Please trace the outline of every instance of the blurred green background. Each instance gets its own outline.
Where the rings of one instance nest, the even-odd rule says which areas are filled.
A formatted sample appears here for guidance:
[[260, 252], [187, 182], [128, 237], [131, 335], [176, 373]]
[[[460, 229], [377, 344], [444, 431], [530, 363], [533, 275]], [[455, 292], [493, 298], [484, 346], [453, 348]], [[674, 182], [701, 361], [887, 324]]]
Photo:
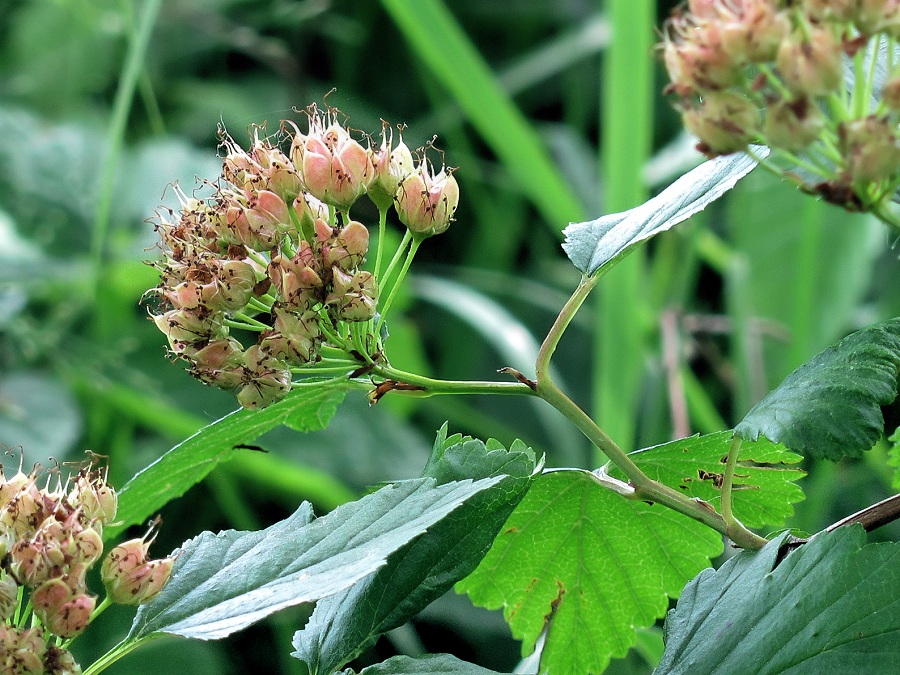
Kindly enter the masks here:
[[[375, 134], [382, 119], [407, 125], [404, 138], [412, 148], [436, 136], [461, 185], [461, 207], [449, 232], [424, 244], [390, 331], [389, 356], [397, 366], [437, 377], [485, 379], [507, 364], [531, 375], [536, 347], [580, 277], [558, 247], [565, 224], [629, 208], [701, 160], [660, 93], [666, 80], [652, 48], [653, 26], [675, 3], [638, 1], [370, 0], [0, 0], [0, 299], [0, 445], [25, 451], [26, 464], [79, 459], [87, 449], [109, 457], [111, 479], [119, 485], [174, 444], [237, 406], [232, 395], [202, 386], [166, 358], [163, 339], [138, 301], [157, 279], [145, 260], [158, 256], [150, 217], [161, 203], [173, 204], [172, 181], [186, 189], [218, 174], [216, 127], [221, 124], [239, 141], [251, 125], [301, 118], [293, 109], [326, 99], [349, 115], [349, 126]], [[635, 449], [684, 435], [728, 428], [792, 369], [853, 328], [900, 314], [900, 266], [896, 244], [876, 221], [822, 204], [757, 171], [724, 200], [651, 244], [611, 272], [569, 331], [555, 359], [561, 385], [625, 448]], [[527, 400], [387, 397], [373, 409], [359, 396], [348, 400], [328, 430], [305, 436], [278, 430], [258, 441], [268, 454], [247, 452], [165, 509], [159, 556], [204, 529], [257, 528], [279, 520], [306, 498], [322, 513], [382, 481], [419, 475], [437, 426], [509, 443], [518, 436], [548, 456], [548, 464], [595, 467], [602, 461], [579, 434], [548, 408]], [[306, 617], [296, 610], [221, 643], [162, 642], [132, 654], [108, 672], [167, 673], [304, 672], [289, 655], [290, 636]], [[399, 652], [448, 651], [498, 670], [512, 670], [521, 657], [499, 614], [473, 609], [466, 599], [451, 595], [387, 638], [357, 666]], [[808, 466], [807, 496], [790, 525], [811, 532], [891, 493], [892, 470], [881, 445], [860, 461]], [[75, 647], [86, 664], [124, 631], [129, 612], [112, 610]], [[610, 673], [650, 672], [646, 651], [612, 665]], [[360, 202], [353, 215], [372, 224], [378, 212]]]

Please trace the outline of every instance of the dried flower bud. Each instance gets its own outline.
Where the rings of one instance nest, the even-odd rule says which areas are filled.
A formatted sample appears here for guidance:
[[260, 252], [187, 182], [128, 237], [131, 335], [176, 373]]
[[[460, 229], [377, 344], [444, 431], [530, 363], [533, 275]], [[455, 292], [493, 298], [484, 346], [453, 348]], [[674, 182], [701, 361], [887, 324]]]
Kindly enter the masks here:
[[50, 646], [47, 650], [44, 660], [45, 675], [81, 675], [82, 670], [72, 654], [68, 650], [55, 646]]
[[171, 350], [177, 354], [181, 354], [200, 343], [206, 343], [214, 337], [218, 337], [223, 325], [223, 318], [221, 314], [197, 310], [175, 309], [153, 317], [154, 321], [161, 332], [167, 336]]
[[709, 92], [705, 96], [700, 108], [690, 108], [683, 113], [683, 120], [686, 128], [700, 139], [711, 154], [726, 154], [744, 149], [755, 137], [759, 128], [759, 113], [755, 105], [745, 97], [734, 92]]
[[242, 345], [232, 338], [225, 338], [211, 341], [203, 348], [193, 354], [192, 359], [193, 365], [191, 371], [194, 376], [206, 383], [225, 389], [234, 389], [240, 385], [244, 376], [244, 355]]
[[840, 124], [838, 131], [840, 148], [847, 162], [847, 168], [852, 180], [875, 181], [895, 177], [900, 173], [900, 141], [897, 136], [896, 125], [891, 123], [887, 117], [872, 116]]
[[149, 543], [145, 537], [125, 542], [111, 549], [101, 567], [101, 575], [111, 601], [121, 604], [136, 605], [144, 603], [156, 596], [166, 584], [171, 574], [174, 558], [170, 557], [156, 560], [148, 560]]
[[45, 675], [44, 659], [47, 647], [41, 628], [20, 629], [0, 622], [0, 673], [7, 675]]
[[822, 27], [810, 26], [806, 35], [798, 30], [781, 44], [776, 57], [776, 65], [786, 85], [799, 96], [820, 96], [829, 94], [839, 89], [843, 82], [843, 67], [841, 62], [842, 48], [829, 29]]
[[87, 521], [98, 521], [103, 524], [108, 523], [115, 519], [117, 508], [117, 495], [115, 491], [106, 481], [106, 476], [87, 469], [79, 472], [68, 495], [67, 500], [73, 509], [78, 509]]
[[672, 82], [682, 94], [697, 91], [707, 91], [724, 89], [740, 81], [740, 63], [726, 51], [723, 41], [722, 24], [713, 21], [699, 22], [688, 16], [672, 18], [666, 25], [666, 34], [663, 44], [664, 62]]
[[407, 176], [399, 185], [394, 197], [394, 203], [400, 220], [412, 233], [427, 237], [446, 231], [452, 221], [458, 204], [459, 194], [458, 184], [452, 173], [443, 166], [436, 174], [427, 158], [423, 158], [415, 172]]
[[243, 385], [237, 395], [237, 400], [244, 408], [253, 409], [263, 408], [283, 398], [291, 389], [291, 372], [283, 361], [260, 349], [260, 345], [254, 345], [245, 351], [246, 367]]
[[312, 245], [305, 241], [301, 241], [296, 253], [290, 260], [279, 254], [272, 256], [268, 271], [270, 277], [284, 304], [292, 308], [303, 309], [310, 309], [324, 292], [324, 282], [320, 275], [320, 263]]
[[277, 306], [272, 312], [275, 318], [273, 329], [262, 333], [260, 337], [259, 346], [260, 350], [270, 356], [293, 365], [301, 365], [310, 361], [314, 358], [322, 339], [322, 332], [318, 322], [319, 318], [318, 312], [310, 310], [297, 313]]
[[323, 269], [329, 269], [336, 265], [348, 271], [358, 267], [364, 262], [369, 242], [369, 234], [367, 228], [357, 221], [351, 221], [323, 243], [320, 256]]
[[361, 271], [351, 274], [344, 271], [336, 265], [333, 269], [333, 290], [326, 300], [326, 304], [336, 307], [338, 319], [351, 322], [366, 321], [374, 317], [376, 309], [378, 291], [377, 284], [372, 274], [366, 271]]
[[825, 123], [824, 117], [820, 109], [806, 98], [800, 98], [793, 101], [780, 101], [775, 103], [769, 108], [764, 130], [765, 140], [770, 146], [794, 152], [802, 150], [819, 138]]

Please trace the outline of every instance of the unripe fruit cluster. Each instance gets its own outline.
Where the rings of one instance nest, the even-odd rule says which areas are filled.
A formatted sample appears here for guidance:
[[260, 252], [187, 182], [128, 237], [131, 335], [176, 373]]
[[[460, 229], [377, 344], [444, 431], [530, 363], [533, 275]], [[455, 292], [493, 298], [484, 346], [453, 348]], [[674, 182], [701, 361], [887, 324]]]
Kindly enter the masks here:
[[885, 44], [892, 53], [900, 33], [900, 0], [799, 0], [689, 0], [687, 10], [678, 9], [665, 24], [662, 48], [671, 83], [666, 90], [674, 94], [686, 128], [700, 139], [700, 149], [711, 156], [749, 149], [749, 144], [767, 144], [790, 170], [785, 174], [804, 188], [852, 210], [871, 209], [893, 194], [900, 180], [900, 72], [883, 72], [899, 59], [882, 55]]
[[[68, 652], [50, 644], [56, 638], [71, 639], [85, 631], [96, 605], [97, 597], [88, 590], [86, 574], [103, 556], [102, 528], [116, 517], [117, 493], [107, 484], [104, 473], [87, 464], [64, 484], [60, 480], [54, 489], [50, 488], [51, 479], [47, 477], [44, 488], [38, 486], [39, 466], [27, 474], [20, 470], [8, 479], [0, 472], [0, 558], [4, 559], [0, 577], [0, 673], [76, 673], [81, 671]], [[112, 550], [103, 565], [103, 579], [112, 602], [132, 604], [148, 600], [158, 593], [169, 578], [173, 562], [172, 558], [150, 561], [144, 556], [139, 565], [124, 571], [111, 562], [118, 548], [135, 545], [128, 542]], [[26, 631], [12, 622], [21, 619], [22, 588], [27, 589], [30, 606], [38, 625]], [[152, 567], [152, 579], [134, 569]]]
[[[384, 124], [380, 148], [363, 147], [338, 120], [339, 110], [307, 108], [308, 132], [303, 134], [293, 122], [284, 122], [278, 135], [263, 139], [256, 128], [251, 149], [243, 150], [229, 135], [222, 133], [223, 170], [210, 199], [197, 200], [178, 192], [182, 205], [180, 212], [160, 214], [158, 227], [165, 259], [157, 264], [162, 280], [155, 293], [160, 302], [153, 321], [167, 337], [171, 353], [190, 362], [192, 374], [205, 383], [233, 391], [244, 408], [262, 408], [283, 397], [291, 390], [293, 372], [305, 372], [321, 360], [321, 349], [355, 330], [349, 324], [373, 325], [380, 289], [374, 273], [362, 269], [369, 247], [369, 229], [349, 216], [350, 207], [366, 193], [384, 214], [393, 204], [399, 218], [416, 238], [446, 231], [458, 203], [458, 188], [452, 172], [442, 167], [437, 173], [424, 156], [417, 166], [402, 139], [395, 145], [391, 128]], [[257, 333], [255, 343], [247, 345], [235, 338], [234, 327]], [[368, 355], [378, 353], [378, 337], [369, 333], [362, 350]]]

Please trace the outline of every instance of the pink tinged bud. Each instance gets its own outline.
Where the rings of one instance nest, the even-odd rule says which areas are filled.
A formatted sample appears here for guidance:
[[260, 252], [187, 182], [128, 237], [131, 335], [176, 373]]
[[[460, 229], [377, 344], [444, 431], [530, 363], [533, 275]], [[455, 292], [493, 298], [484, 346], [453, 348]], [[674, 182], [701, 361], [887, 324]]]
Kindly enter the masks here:
[[882, 99], [885, 105], [894, 112], [900, 111], [900, 72], [895, 71], [885, 82], [882, 89]]
[[699, 90], [703, 91], [723, 89], [737, 83], [741, 78], [740, 63], [727, 52], [723, 43], [722, 25], [717, 22], [696, 23], [680, 16], [667, 22], [667, 34], [664, 44], [664, 61], [671, 80], [679, 92]]
[[802, 4], [804, 10], [809, 17], [817, 21], [832, 20], [840, 22], [847, 22], [853, 20], [859, 0], [805, 0]]
[[397, 146], [393, 148], [393, 137], [389, 127], [385, 123], [382, 134], [382, 143], [378, 151], [370, 151], [374, 170], [374, 178], [368, 189], [368, 195], [380, 210], [384, 211], [392, 205], [394, 195], [400, 182], [415, 169], [413, 157], [408, 147], [401, 139]]
[[328, 206], [311, 195], [302, 192], [293, 202], [293, 208], [302, 227], [311, 227], [314, 222], [318, 219], [326, 219], [329, 217]]
[[369, 154], [357, 141], [353, 140], [345, 129], [334, 121], [325, 129], [325, 122], [315, 111], [309, 114], [309, 136], [297, 135], [291, 152], [295, 165], [300, 165], [302, 179], [307, 191], [323, 202], [345, 211], [365, 192], [374, 175], [374, 171]]
[[127, 541], [113, 548], [106, 557], [101, 567], [101, 576], [111, 600], [119, 604], [139, 605], [155, 597], [166, 584], [171, 574], [174, 558], [170, 557], [156, 560], [148, 559], [149, 542], [142, 538]]
[[844, 156], [850, 176], [853, 181], [877, 181], [896, 178], [900, 172], [900, 141], [897, 136], [896, 126], [886, 117], [872, 116], [840, 124], [838, 129], [839, 147]]
[[449, 226], [458, 204], [459, 190], [457, 182], [451, 173], [442, 168], [438, 173], [434, 174], [427, 160], [423, 160], [416, 171], [408, 176], [400, 183], [394, 198], [394, 204], [401, 222], [412, 232], [426, 237], [444, 232]]
[[843, 70], [841, 60], [842, 48], [829, 29], [811, 26], [808, 32], [808, 38], [797, 31], [781, 44], [776, 57], [776, 64], [784, 82], [795, 93], [802, 96], [824, 96], [836, 91], [840, 88], [843, 82]]
[[687, 109], [682, 116], [687, 129], [701, 140], [705, 151], [711, 154], [726, 154], [744, 149], [758, 134], [760, 121], [759, 114], [755, 104], [739, 94], [731, 92], [710, 92], [704, 96], [701, 107]]
[[34, 590], [32, 597], [35, 614], [50, 632], [65, 639], [74, 638], [86, 629], [96, 605], [96, 598], [86, 593], [74, 591], [62, 578], [54, 578], [43, 583]]
[[298, 308], [307, 309], [319, 301], [319, 296], [324, 290], [324, 283], [318, 272], [319, 264], [311, 245], [305, 241], [301, 241], [296, 254], [292, 259], [288, 259], [281, 255], [273, 256], [269, 266], [269, 275], [284, 304], [291, 308]]
[[780, 101], [773, 104], [769, 107], [764, 130], [765, 142], [773, 147], [795, 152], [802, 150], [818, 139], [824, 127], [824, 116], [820, 109], [808, 99], [802, 98], [793, 101]]
[[44, 660], [47, 648], [42, 629], [38, 627], [27, 629], [20, 629], [0, 622], [0, 673], [12, 675], [46, 675]]

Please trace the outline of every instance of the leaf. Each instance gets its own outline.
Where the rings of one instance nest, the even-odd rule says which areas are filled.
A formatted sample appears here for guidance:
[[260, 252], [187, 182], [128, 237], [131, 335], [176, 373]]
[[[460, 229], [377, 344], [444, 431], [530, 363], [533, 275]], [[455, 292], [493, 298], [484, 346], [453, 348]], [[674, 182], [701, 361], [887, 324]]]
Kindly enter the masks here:
[[[461, 660], [449, 654], [430, 654], [418, 657], [398, 656], [393, 657], [381, 663], [364, 668], [358, 675], [501, 675], [496, 671], [490, 670]], [[354, 671], [347, 670], [341, 675], [353, 675]]]
[[310, 673], [331, 673], [373, 645], [381, 634], [403, 624], [451, 588], [453, 584], [473, 571], [489, 548], [497, 533], [526, 492], [534, 476], [535, 460], [533, 451], [517, 441], [508, 452], [496, 441], [483, 442], [458, 435], [446, 438], [447, 424], [439, 431], [431, 459], [424, 472], [444, 485], [463, 478], [499, 478], [497, 483], [470, 499], [458, 509], [392, 555], [384, 567], [346, 591], [321, 600], [317, 605], [306, 627], [295, 634], [293, 644], [296, 650], [292, 655], [305, 662]]
[[710, 529], [665, 507], [631, 501], [597, 484], [591, 472], [572, 470], [543, 473], [511, 516], [493, 546], [474, 573], [456, 585], [458, 591], [468, 593], [474, 603], [492, 609], [501, 607], [515, 637], [523, 640], [523, 653], [531, 653], [539, 635], [547, 628], [540, 671], [555, 675], [601, 673], [612, 658], [624, 656], [636, 640], [635, 628], [651, 626], [667, 609], [668, 597], [677, 597], [685, 583], [722, 551], [721, 537]]
[[787, 535], [783, 535], [757, 552], [741, 552], [730, 559], [717, 571], [705, 570], [687, 586], [675, 609], [670, 611], [666, 621], [666, 650], [656, 674], [706, 675], [790, 673], [900, 673], [900, 650], [896, 649], [900, 631], [900, 543], [866, 544], [862, 527], [854, 525], [819, 534], [808, 543], [793, 551], [776, 567], [778, 551]]
[[259, 532], [224, 531], [218, 534], [206, 532], [187, 542], [179, 552], [170, 582], [157, 597], [139, 608], [128, 639], [143, 639], [154, 633], [165, 633], [200, 639], [220, 639], [284, 608], [315, 601], [343, 590], [385, 564], [387, 556], [427, 530], [470, 499], [499, 482], [499, 476], [478, 481], [455, 482], [436, 487], [432, 479], [420, 479], [389, 485], [358, 501], [344, 505], [315, 520], [307, 503], [287, 519]]
[[[659, 194], [638, 207], [623, 212], [606, 215], [591, 221], [570, 224], [564, 231], [566, 238], [563, 248], [574, 265], [586, 275], [593, 275], [611, 263], [618, 261], [639, 244], [685, 220], [719, 198], [756, 166], [756, 160], [742, 152], [709, 160], [679, 178]], [[762, 157], [768, 154], [767, 148], [755, 147], [754, 151]]]
[[897, 399], [898, 387], [897, 372], [900, 367], [900, 319], [893, 319], [853, 333], [798, 368], [753, 408], [735, 429], [735, 433], [753, 441], [763, 436], [807, 456], [837, 461], [844, 456], [857, 457], [871, 448], [884, 432], [884, 420], [881, 408]]
[[[802, 470], [783, 466], [797, 463], [803, 458], [781, 446], [763, 438], [756, 441], [744, 441], [739, 452], [733, 484], [733, 509], [738, 519], [748, 527], [779, 526], [794, 512], [790, 504], [804, 500], [804, 493], [794, 482], [806, 475]], [[651, 478], [716, 506], [721, 498], [721, 482], [733, 435], [729, 430], [703, 436], [694, 436], [640, 450], [630, 455], [631, 459]], [[624, 475], [616, 469], [609, 474], [624, 480]]]
[[324, 428], [347, 392], [348, 386], [342, 383], [318, 384], [297, 388], [280, 401], [262, 410], [238, 410], [205, 427], [135, 475], [119, 492], [119, 505], [116, 523], [104, 529], [104, 538], [111, 539], [128, 527], [144, 521], [171, 500], [182, 495], [191, 487], [200, 481], [218, 464], [231, 458], [239, 450], [234, 446], [250, 442], [282, 423], [300, 431], [311, 431]]

